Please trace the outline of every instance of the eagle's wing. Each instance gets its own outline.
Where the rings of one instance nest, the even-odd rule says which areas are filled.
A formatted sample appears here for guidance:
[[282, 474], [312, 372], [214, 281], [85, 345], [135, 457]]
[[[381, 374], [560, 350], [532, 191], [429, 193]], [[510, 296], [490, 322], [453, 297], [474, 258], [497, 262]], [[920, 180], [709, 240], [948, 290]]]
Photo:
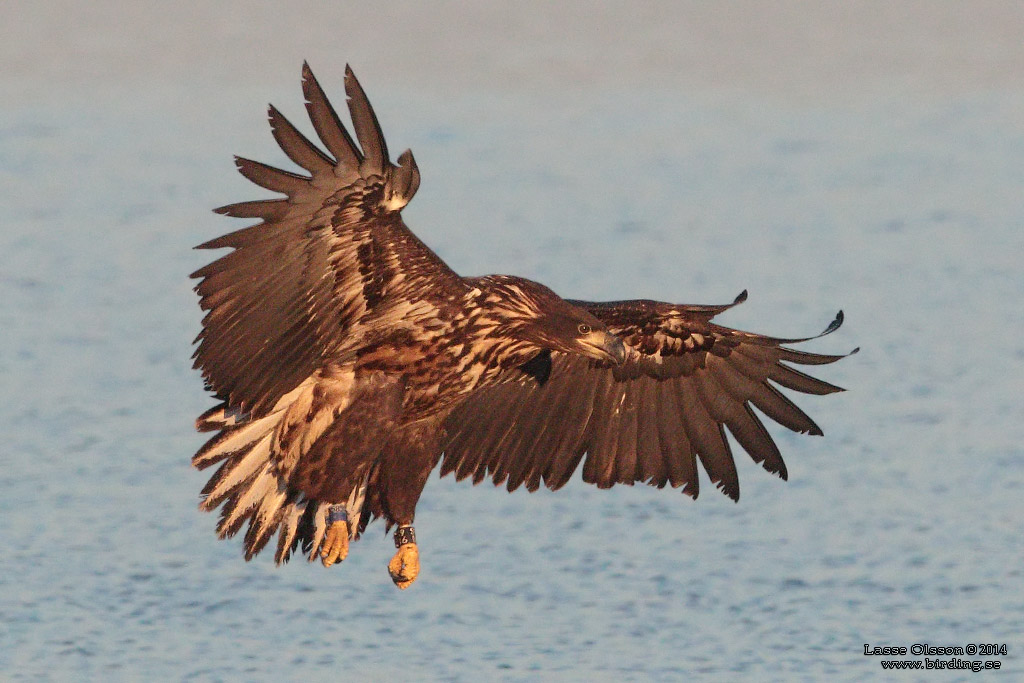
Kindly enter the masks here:
[[[767, 470], [786, 479], [786, 468], [776, 445], [752, 407], [793, 431], [821, 435], [819, 427], [772, 384], [808, 394], [828, 394], [842, 389], [787, 366], [829, 364], [845, 356], [807, 353], [783, 346], [808, 339], [780, 339], [733, 330], [709, 322], [727, 306], [687, 306], [648, 301], [574, 302], [602, 320], [627, 346], [627, 360], [619, 368], [553, 351], [547, 380], [538, 382], [536, 368], [525, 368], [505, 383], [478, 391], [449, 415], [446, 425], [449, 435], [441, 475], [454, 471], [459, 479], [472, 476], [475, 483], [490, 475], [498, 486], [505, 482], [510, 492], [523, 484], [534, 491], [542, 481], [554, 490], [566, 483], [584, 456], [583, 480], [603, 487], [640, 481], [660, 487], [670, 484], [696, 498], [698, 491], [697, 463], [698, 458], [712, 481], [731, 498], [739, 499], [739, 483], [725, 428], [749, 454]], [[822, 335], [835, 331], [843, 321], [841, 313]], [[745, 291], [732, 305], [745, 300]]]
[[402, 316], [381, 314], [405, 303], [418, 282], [445, 283], [458, 277], [406, 228], [398, 213], [418, 189], [420, 176], [410, 150], [398, 157], [398, 166], [392, 165], [377, 119], [352, 70], [346, 67], [345, 88], [358, 147], [344, 127], [306, 63], [303, 67], [303, 89], [311, 122], [330, 156], [304, 137], [271, 105], [269, 117], [274, 137], [287, 155], [310, 174], [300, 175], [237, 157], [238, 170], [254, 183], [286, 197], [231, 204], [216, 211], [230, 216], [263, 219], [259, 224], [222, 236], [197, 247], [207, 249], [230, 247], [233, 251], [193, 273], [206, 315], [194, 359], [210, 390], [234, 409], [256, 417], [267, 413], [286, 394], [323, 366], [325, 360], [346, 353], [346, 344], [373, 334]]

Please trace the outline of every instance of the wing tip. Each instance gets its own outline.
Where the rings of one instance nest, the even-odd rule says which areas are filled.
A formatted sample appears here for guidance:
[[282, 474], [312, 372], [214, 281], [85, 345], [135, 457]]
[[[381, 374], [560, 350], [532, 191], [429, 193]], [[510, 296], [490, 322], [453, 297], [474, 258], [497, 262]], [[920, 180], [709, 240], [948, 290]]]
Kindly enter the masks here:
[[834, 332], [840, 328], [845, 320], [845, 316], [843, 311], [839, 310], [834, 319], [819, 336], [825, 336]]
[[301, 73], [303, 92], [306, 97], [307, 105], [310, 100], [308, 89], [309, 87], [320, 89], [319, 83], [308, 61], [304, 59], [302, 64]]
[[244, 176], [248, 178], [248, 173], [251, 173], [254, 167], [261, 165], [261, 163], [240, 155], [233, 155], [233, 160], [237, 171]]
[[[215, 238], [202, 243], [193, 247], [194, 250], [206, 250], [220, 248], [220, 247], [217, 243], [220, 238]], [[190, 274], [190, 279], [196, 279], [204, 276], [200, 269]]]
[[310, 88], [317, 88], [319, 84], [308, 62], [309, 61], [303, 60], [301, 71], [302, 87], [306, 105], [310, 105], [312, 101], [311, 92]]
[[277, 107], [271, 103], [267, 103], [267, 118], [272, 131], [275, 133], [275, 140], [277, 132], [288, 123], [287, 120]]
[[344, 73], [344, 85], [346, 93], [346, 99], [350, 101], [356, 97], [358, 93], [362, 91], [362, 88], [360, 83], [349, 63], [346, 63]]

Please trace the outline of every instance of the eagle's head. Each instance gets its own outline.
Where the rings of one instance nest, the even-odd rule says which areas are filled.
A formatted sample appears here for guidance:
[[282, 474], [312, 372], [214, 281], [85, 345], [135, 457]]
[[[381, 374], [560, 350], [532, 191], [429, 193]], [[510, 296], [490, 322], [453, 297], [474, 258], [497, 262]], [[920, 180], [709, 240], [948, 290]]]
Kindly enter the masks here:
[[605, 324], [585, 310], [569, 303], [543, 285], [526, 279], [508, 276], [489, 276], [479, 279], [481, 294], [478, 300], [487, 310], [489, 319], [495, 322], [492, 333], [528, 345], [538, 350], [551, 350], [587, 357], [619, 365], [625, 360], [626, 352], [622, 341], [608, 330]]

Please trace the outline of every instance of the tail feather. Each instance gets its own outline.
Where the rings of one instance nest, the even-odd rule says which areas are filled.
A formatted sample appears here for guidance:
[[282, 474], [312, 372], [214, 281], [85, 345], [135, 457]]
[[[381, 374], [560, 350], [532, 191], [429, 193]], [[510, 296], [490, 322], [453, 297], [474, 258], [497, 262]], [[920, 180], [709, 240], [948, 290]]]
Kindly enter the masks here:
[[230, 509], [229, 513], [218, 527], [218, 531], [224, 538], [224, 530], [238, 527], [240, 521], [253, 515], [255, 505], [265, 497], [275, 492], [279, 486], [272, 462], [266, 462], [248, 487], [240, 491], [238, 497], [229, 499], [225, 504], [226, 511]]
[[233, 523], [227, 525], [227, 519], [233, 511], [237, 494], [229, 498], [221, 509], [219, 522], [216, 527], [218, 538], [223, 539], [231, 538], [239, 531], [241, 527], [251, 514], [251, 509], [248, 514], [235, 518]]
[[289, 560], [291, 554], [299, 541], [297, 534], [299, 523], [305, 512], [308, 504], [306, 500], [292, 501], [284, 507], [282, 516], [277, 549], [275, 555], [275, 562], [279, 565]]
[[277, 492], [264, 496], [253, 516], [245, 537], [246, 561], [250, 560], [264, 548], [279, 527], [282, 514], [284, 510], [282, 506], [288, 497], [287, 489], [280, 488]]
[[311, 501], [306, 505], [297, 525], [296, 538], [293, 542], [291, 549], [293, 552], [295, 547], [301, 544], [302, 552], [306, 554], [310, 554], [315, 553], [318, 548], [313, 548], [313, 539], [315, 535], [315, 522], [319, 506], [315, 501]]
[[[297, 460], [303, 456], [336, 418], [336, 405], [313, 401], [318, 391], [336, 391], [351, 381], [350, 376], [340, 378], [312, 378], [281, 398], [268, 415], [253, 419], [224, 403], [204, 413], [197, 421], [199, 431], [221, 430], [208, 441], [192, 459], [193, 466], [201, 470], [219, 463], [219, 467], [202, 490], [201, 511], [212, 511], [221, 508], [216, 531], [221, 539], [233, 537], [248, 522], [244, 545], [246, 561], [255, 556], [279, 533], [274, 560], [279, 564], [286, 562], [300, 544], [311, 560], [317, 559], [326, 531], [328, 506], [317, 500], [307, 498], [305, 493], [289, 481]], [[366, 479], [354, 489], [346, 502], [353, 539], [365, 524], [361, 514], [366, 491]]]
[[312, 562], [316, 559], [317, 551], [323, 542], [327, 526], [326, 520], [327, 510], [327, 506], [320, 506], [318, 505], [313, 513], [313, 522], [312, 537], [308, 549], [304, 544], [304, 548], [309, 554], [308, 560]]
[[271, 434], [267, 434], [247, 451], [225, 462], [204, 488], [202, 494], [206, 497], [199, 507], [205, 511], [210, 511], [216, 508], [226, 497], [251, 480], [261, 465], [265, 465], [270, 457]]
[[215, 431], [238, 425], [244, 418], [244, 413], [237, 409], [229, 407], [227, 403], [221, 403], [202, 414], [196, 421], [196, 427], [197, 431], [202, 432]]
[[192, 465], [201, 470], [240, 451], [263, 435], [270, 434], [280, 419], [280, 414], [272, 414], [254, 421], [236, 426], [225, 427], [221, 433], [208, 441], [196, 454], [192, 460]]
[[[263, 550], [275, 534], [279, 534], [274, 559], [278, 565], [287, 562], [300, 544], [310, 561], [316, 560], [327, 529], [326, 517], [328, 506], [306, 498], [301, 492], [289, 487], [287, 479], [281, 472], [273, 451], [275, 431], [283, 414], [279, 412], [249, 423], [234, 424], [208, 442], [192, 461], [200, 470], [220, 461], [220, 466], [203, 489], [199, 509], [210, 512], [222, 505], [216, 531], [220, 539], [232, 538], [248, 523], [244, 541], [244, 554], [247, 561]], [[355, 489], [346, 504], [350, 513], [352, 537], [356, 538], [365, 524], [361, 512], [366, 492], [366, 481]], [[210, 423], [216, 418], [207, 414], [204, 418]]]

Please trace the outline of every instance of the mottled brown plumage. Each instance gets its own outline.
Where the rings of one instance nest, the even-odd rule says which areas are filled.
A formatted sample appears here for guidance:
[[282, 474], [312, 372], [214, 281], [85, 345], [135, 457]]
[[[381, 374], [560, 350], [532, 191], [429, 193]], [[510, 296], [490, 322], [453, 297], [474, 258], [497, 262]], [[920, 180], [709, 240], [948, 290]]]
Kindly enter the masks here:
[[[840, 390], [784, 364], [821, 365], [843, 357], [800, 352], [782, 346], [805, 339], [776, 339], [719, 327], [710, 319], [730, 306], [686, 306], [647, 301], [599, 303], [563, 300], [542, 285], [509, 275], [462, 279], [406, 228], [399, 214], [418, 189], [420, 174], [408, 149], [393, 166], [375, 114], [350, 68], [344, 84], [358, 146], [346, 130], [306, 64], [302, 83], [309, 117], [326, 153], [307, 139], [272, 106], [268, 112], [273, 135], [289, 158], [309, 174], [303, 176], [238, 157], [238, 171], [258, 185], [285, 196], [224, 206], [218, 213], [262, 221], [199, 246], [205, 249], [233, 249], [193, 274], [205, 316], [194, 361], [220, 404], [197, 419], [198, 430], [218, 432], [192, 459], [199, 469], [220, 464], [203, 491], [202, 509], [222, 507], [218, 533], [225, 538], [247, 526], [244, 549], [249, 560], [277, 534], [276, 560], [283, 563], [300, 544], [313, 560], [324, 547], [325, 565], [345, 558], [345, 534], [354, 538], [374, 516], [401, 527], [411, 526], [425, 481], [444, 454], [442, 472], [516, 487], [563, 486], [582, 460], [584, 479], [603, 487], [639, 481], [697, 494], [697, 459], [723, 492], [738, 498], [736, 470], [724, 430], [769, 471], [787, 476], [779, 451], [751, 406], [790, 429], [820, 435], [818, 427], [773, 385], [816, 395]], [[418, 573], [418, 551], [407, 539], [392, 563], [392, 577], [406, 588]], [[348, 522], [330, 522], [327, 509], [348, 516]]]
[[[601, 319], [627, 345], [627, 358], [621, 365], [581, 360], [566, 354], [553, 354], [548, 381], [540, 383], [523, 372], [516, 380], [481, 389], [451, 413], [446, 424], [449, 438], [441, 471], [478, 482], [488, 476], [511, 491], [525, 484], [532, 492], [542, 483], [555, 490], [566, 484], [584, 455], [583, 480], [601, 487], [640, 482], [662, 487], [669, 483], [696, 498], [698, 490], [696, 463], [698, 458], [713, 482], [734, 500], [740, 496], [733, 456], [723, 428], [727, 428], [756, 462], [785, 480], [787, 473], [779, 451], [752, 406], [793, 431], [821, 435], [817, 425], [767, 380], [803, 393], [828, 394], [842, 389], [786, 366], [779, 361], [809, 365], [830, 363], [845, 357], [805, 353], [780, 346], [809, 339], [779, 339], [736, 331], [709, 322], [712, 317], [731, 306], [681, 306], [649, 301], [597, 302], [573, 302]], [[842, 322], [841, 313], [822, 335], [836, 330]], [[732, 306], [746, 299], [745, 291]]]

